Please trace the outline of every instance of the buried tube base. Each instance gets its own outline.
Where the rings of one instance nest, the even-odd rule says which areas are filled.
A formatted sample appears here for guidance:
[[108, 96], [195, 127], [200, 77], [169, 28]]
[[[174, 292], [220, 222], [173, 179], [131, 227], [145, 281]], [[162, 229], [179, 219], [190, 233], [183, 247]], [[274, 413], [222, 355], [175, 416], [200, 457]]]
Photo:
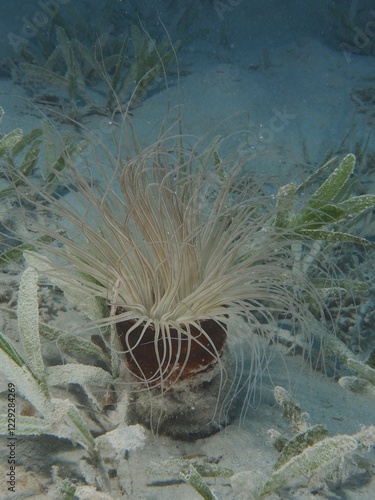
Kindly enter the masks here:
[[219, 431], [230, 423], [230, 416], [226, 410], [229, 402], [228, 393], [231, 383], [228, 378], [229, 368], [229, 354], [225, 352], [218, 365], [189, 379], [179, 381], [163, 393], [160, 388], [151, 388], [140, 391], [136, 389], [130, 398], [128, 410], [128, 424], [140, 423], [151, 429], [153, 433], [166, 435], [176, 439], [191, 441], [209, 436]]

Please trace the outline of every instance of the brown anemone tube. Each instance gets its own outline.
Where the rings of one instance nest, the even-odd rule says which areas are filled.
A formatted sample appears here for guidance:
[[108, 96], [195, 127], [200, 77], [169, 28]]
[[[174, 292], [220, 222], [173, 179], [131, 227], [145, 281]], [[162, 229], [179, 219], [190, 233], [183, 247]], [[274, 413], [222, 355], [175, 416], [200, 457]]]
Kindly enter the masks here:
[[[156, 432], [166, 434], [176, 438], [193, 440], [216, 432], [227, 424], [227, 418], [220, 414], [220, 402], [218, 398], [223, 397], [222, 384], [222, 373], [227, 335], [226, 324], [210, 319], [199, 321], [200, 329], [193, 325], [187, 330], [183, 327], [178, 331], [172, 328], [168, 328], [168, 338], [163, 338], [155, 339], [155, 329], [152, 324], [146, 327], [142, 324], [134, 327], [134, 321], [127, 320], [117, 323], [117, 331], [120, 343], [124, 352], [125, 363], [135, 383], [128, 415], [129, 423], [143, 423]], [[121, 308], [117, 308], [117, 315], [125, 311]]]

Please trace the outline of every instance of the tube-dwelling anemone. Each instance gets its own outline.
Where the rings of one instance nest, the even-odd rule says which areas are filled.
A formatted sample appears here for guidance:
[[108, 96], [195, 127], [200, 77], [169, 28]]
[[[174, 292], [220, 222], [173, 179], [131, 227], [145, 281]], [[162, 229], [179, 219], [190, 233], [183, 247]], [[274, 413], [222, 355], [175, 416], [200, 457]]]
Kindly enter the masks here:
[[[304, 291], [315, 293], [305, 276], [294, 271], [293, 234], [280, 234], [271, 223], [277, 211], [274, 199], [263, 194], [259, 186], [249, 181], [242, 166], [231, 157], [221, 162], [215, 153], [212, 158], [171, 145], [181, 142], [179, 137], [173, 140], [161, 138], [152, 146], [124, 160], [119, 147], [116, 156], [107, 155], [107, 160], [100, 159], [91, 176], [84, 174], [70, 159], [65, 181], [71, 198], [40, 193], [44, 207], [67, 223], [65, 232], [39, 227], [41, 231], [54, 237], [59, 244], [41, 246], [40, 252], [55, 257], [53, 274], [82, 290], [82, 299], [98, 298], [107, 304], [108, 316], [96, 321], [100, 325], [111, 325], [113, 334], [106, 341], [114, 359], [119, 360], [119, 379], [130, 383], [132, 394], [128, 421], [139, 421], [158, 431], [177, 437], [194, 438], [215, 432], [227, 423], [229, 404], [242, 387], [250, 392], [253, 378], [259, 375], [264, 353], [256, 341], [261, 335], [270, 337], [280, 315], [302, 323], [309, 313], [304, 302]], [[244, 363], [249, 367], [243, 380]]]

